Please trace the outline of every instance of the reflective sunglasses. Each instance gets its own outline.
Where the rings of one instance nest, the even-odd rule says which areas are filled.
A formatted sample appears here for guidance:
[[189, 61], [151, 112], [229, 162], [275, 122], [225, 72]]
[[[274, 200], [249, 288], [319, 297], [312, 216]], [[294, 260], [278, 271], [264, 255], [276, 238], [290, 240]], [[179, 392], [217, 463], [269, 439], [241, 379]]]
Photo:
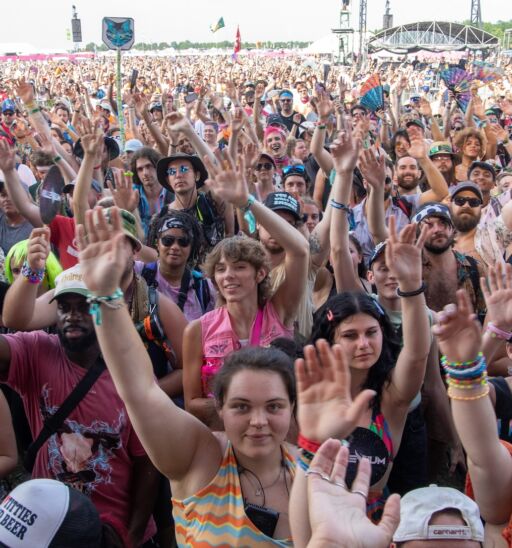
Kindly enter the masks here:
[[[185, 165], [181, 165], [179, 168], [179, 172], [183, 174], [189, 172], [191, 168]], [[171, 176], [175, 176], [177, 173], [177, 169], [173, 167], [171, 167], [167, 169], [167, 175]]]
[[283, 175], [287, 175], [289, 173], [301, 173], [301, 174], [305, 173], [305, 169], [304, 165], [293, 165], [284, 167], [282, 171]]
[[466, 204], [468, 204], [471, 208], [475, 208], [480, 206], [482, 205], [482, 201], [478, 198], [477, 197], [473, 198], [469, 197], [455, 196], [452, 201], [458, 206], [462, 207]]
[[186, 237], [187, 236], [182, 237], [168, 236], [163, 236], [160, 240], [161, 244], [165, 247], [171, 247], [177, 242], [180, 247], [184, 248], [190, 246], [191, 242], [190, 238]]
[[274, 167], [272, 163], [268, 162], [264, 162], [266, 163], [258, 163], [255, 168], [256, 171], [259, 171], [264, 170], [269, 171]]

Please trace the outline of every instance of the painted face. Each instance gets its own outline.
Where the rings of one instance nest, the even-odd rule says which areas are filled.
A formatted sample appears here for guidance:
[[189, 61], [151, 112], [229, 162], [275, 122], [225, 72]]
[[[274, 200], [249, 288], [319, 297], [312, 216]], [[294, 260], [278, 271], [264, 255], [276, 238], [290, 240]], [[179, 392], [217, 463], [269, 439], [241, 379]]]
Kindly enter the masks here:
[[268, 456], [275, 452], [286, 437], [290, 426], [292, 408], [286, 387], [280, 375], [274, 372], [247, 370], [238, 371], [232, 378], [226, 393], [224, 404], [219, 413], [224, 422], [225, 431], [235, 450], [250, 458], [259, 458]]
[[192, 249], [192, 242], [188, 234], [183, 229], [177, 228], [172, 228], [160, 234], [157, 245], [160, 261], [170, 268], [178, 268], [186, 264], [190, 256]]
[[341, 346], [346, 356], [350, 363], [350, 367], [354, 369], [368, 370], [375, 364], [380, 356], [382, 349], [382, 331], [379, 323], [376, 319], [369, 315], [364, 313], [358, 313], [343, 320], [336, 329], [335, 336], [335, 342]]

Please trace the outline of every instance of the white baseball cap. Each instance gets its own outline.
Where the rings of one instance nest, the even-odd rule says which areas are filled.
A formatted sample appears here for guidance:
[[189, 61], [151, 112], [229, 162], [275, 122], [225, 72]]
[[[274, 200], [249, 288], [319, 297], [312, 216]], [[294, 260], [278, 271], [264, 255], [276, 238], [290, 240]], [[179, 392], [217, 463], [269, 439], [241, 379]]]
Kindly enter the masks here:
[[[400, 503], [400, 523], [393, 537], [393, 542], [403, 542], [415, 540], [471, 540], [483, 542], [484, 538], [484, 529], [477, 504], [471, 499], [456, 489], [432, 485], [428, 487], [416, 489], [403, 496]], [[429, 524], [433, 514], [448, 509], [453, 509], [459, 511], [466, 525], [433, 525]]]
[[80, 265], [79, 263], [72, 267], [62, 272], [55, 278], [55, 284], [56, 284], [53, 298], [49, 301], [51, 302], [61, 295], [68, 293], [75, 293], [87, 297], [89, 294], [87, 287], [83, 281]]
[[34, 479], [18, 485], [0, 504], [0, 546], [12, 548], [52, 548], [63, 547], [84, 548], [101, 545], [102, 533], [102, 526], [98, 512], [88, 497], [63, 483], [50, 479]]

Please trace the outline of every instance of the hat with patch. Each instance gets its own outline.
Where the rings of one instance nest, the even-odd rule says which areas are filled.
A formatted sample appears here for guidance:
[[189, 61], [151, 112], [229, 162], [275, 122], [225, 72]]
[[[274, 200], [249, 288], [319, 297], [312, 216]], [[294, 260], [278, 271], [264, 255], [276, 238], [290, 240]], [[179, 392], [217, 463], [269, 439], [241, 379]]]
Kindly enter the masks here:
[[386, 241], [383, 241], [378, 243], [374, 249], [373, 253], [370, 258], [368, 267], [371, 268], [375, 260], [382, 255], [385, 251]]
[[57, 298], [65, 294], [72, 293], [81, 295], [85, 297], [88, 296], [89, 292], [84, 282], [83, 281], [80, 264], [78, 264], [62, 272], [56, 277], [54, 294], [50, 302], [52, 302]]
[[453, 185], [449, 187], [449, 193], [452, 200], [459, 192], [467, 190], [472, 191], [479, 199], [483, 201], [483, 197], [482, 192], [480, 188], [477, 184], [470, 181], [465, 181], [467, 182], [463, 182], [456, 184], [458, 185]]
[[[131, 213], [123, 209], [119, 209], [121, 220], [121, 227], [123, 232], [132, 242], [135, 246], [135, 251], [140, 251], [142, 248], [142, 244], [137, 235], [137, 222], [135, 216]], [[111, 221], [112, 208], [109, 207], [104, 209], [103, 211], [105, 218], [110, 225]]]
[[436, 217], [444, 219], [451, 225], [453, 225], [449, 209], [446, 205], [439, 203], [434, 202], [430, 202], [423, 205], [417, 212], [413, 218], [413, 222], [418, 224], [424, 220], [429, 217]]
[[102, 545], [102, 525], [98, 511], [87, 496], [61, 482], [51, 479], [32, 479], [17, 486], [0, 504], [0, 547], [17, 548], [61, 548], [67, 546], [78, 548], [98, 547]]
[[300, 209], [300, 205], [297, 199], [287, 192], [275, 192], [268, 194], [264, 202], [265, 206], [274, 211], [285, 211], [290, 213], [294, 216], [296, 220], [301, 220]]
[[[484, 529], [477, 504], [467, 496], [453, 488], [432, 485], [428, 487], [413, 490], [404, 495], [400, 502], [400, 523], [393, 537], [393, 542], [405, 542], [417, 540], [445, 540], [450, 541], [463, 540], [484, 541]], [[454, 510], [460, 513], [465, 525], [458, 524], [434, 525], [430, 523], [434, 514], [444, 510]]]
[[447, 155], [456, 156], [450, 143], [446, 141], [436, 141], [431, 144], [429, 151], [429, 157], [431, 158], [437, 155]]

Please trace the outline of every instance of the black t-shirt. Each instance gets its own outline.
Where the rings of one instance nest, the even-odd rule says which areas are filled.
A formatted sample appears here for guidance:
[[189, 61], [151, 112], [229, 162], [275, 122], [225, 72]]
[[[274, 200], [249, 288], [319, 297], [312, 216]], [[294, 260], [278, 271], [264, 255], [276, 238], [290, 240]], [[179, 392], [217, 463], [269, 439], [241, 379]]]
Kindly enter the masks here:
[[[284, 116], [282, 112], [279, 115], [279, 119], [275, 121], [278, 122], [286, 126], [287, 130], [291, 132], [294, 123], [293, 118], [296, 114], [300, 114], [296, 112], [294, 110], [290, 116]], [[300, 122], [298, 123], [302, 124], [305, 120], [306, 121], [305, 117], [301, 114], [300, 115]]]

